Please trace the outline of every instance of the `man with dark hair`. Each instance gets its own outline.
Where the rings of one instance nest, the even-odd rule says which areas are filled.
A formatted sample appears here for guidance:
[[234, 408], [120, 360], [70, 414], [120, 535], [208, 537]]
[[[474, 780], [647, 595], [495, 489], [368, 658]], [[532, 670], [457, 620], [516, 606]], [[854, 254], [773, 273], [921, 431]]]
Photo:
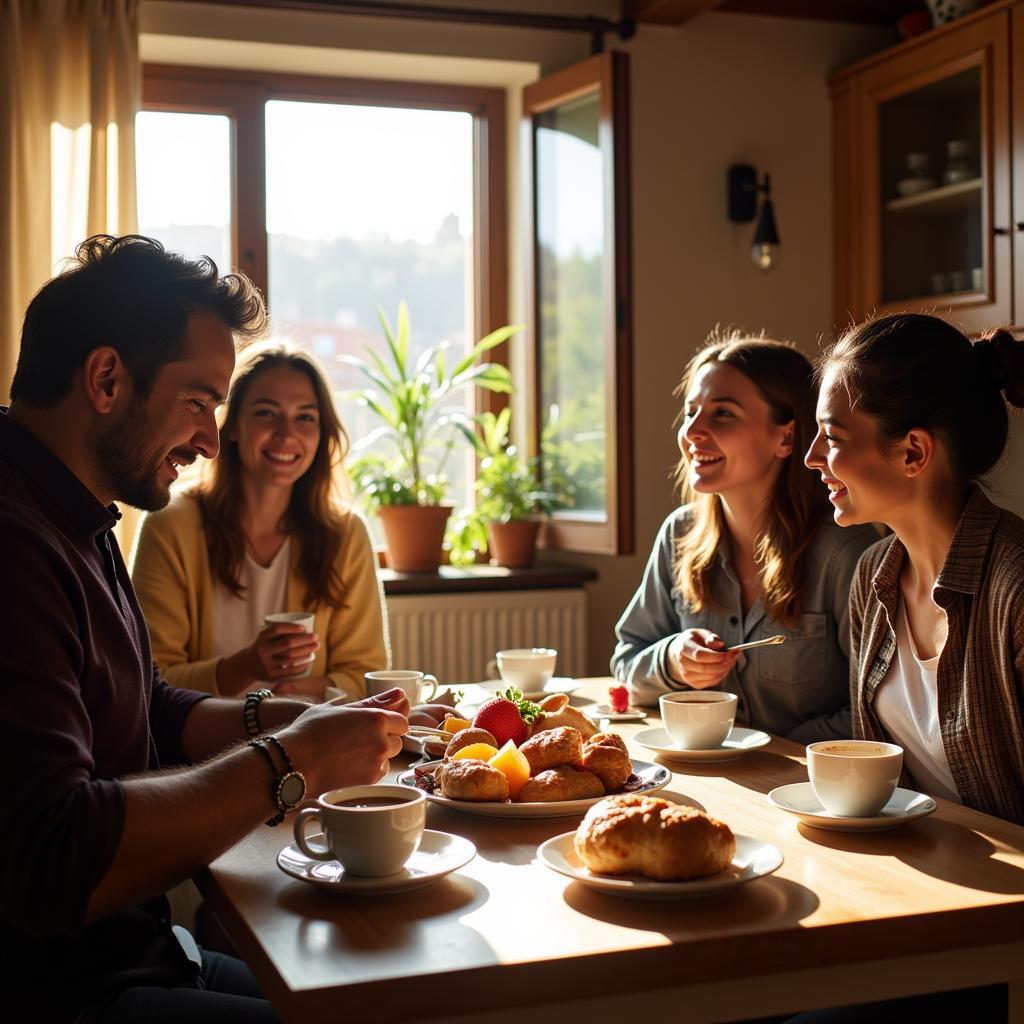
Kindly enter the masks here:
[[7, 788], [0, 812], [0, 942], [4, 947], [4, 1009], [19, 1021], [276, 1021], [244, 964], [197, 949], [188, 934], [169, 927], [164, 889], [191, 876], [264, 820], [275, 825], [302, 799], [333, 787], [379, 780], [407, 728], [408, 703], [399, 690], [345, 708], [251, 695], [243, 705], [167, 686], [152, 661], [147, 629], [111, 529], [118, 518], [115, 499], [152, 511], [165, 505], [179, 466], [217, 455], [219, 441], [214, 412], [227, 390], [234, 364], [235, 337], [258, 335], [266, 319], [260, 294], [242, 275], [219, 278], [211, 260], [188, 261], [146, 238], [97, 236], [80, 245], [75, 263], [40, 290], [27, 311], [10, 410], [0, 414], [0, 520], [7, 578], [0, 594], [0, 766]]

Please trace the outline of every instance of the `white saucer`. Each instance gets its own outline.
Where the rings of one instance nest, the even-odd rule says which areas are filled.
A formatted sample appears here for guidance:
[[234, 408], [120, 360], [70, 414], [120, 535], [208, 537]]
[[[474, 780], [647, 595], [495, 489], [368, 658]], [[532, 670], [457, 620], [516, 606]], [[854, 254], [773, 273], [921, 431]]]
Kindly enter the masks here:
[[[463, 837], [425, 829], [419, 848], [400, 872], [392, 875], [369, 878], [348, 875], [336, 860], [322, 861], [310, 859], [295, 845], [286, 846], [278, 855], [277, 862], [280, 869], [292, 877], [335, 892], [353, 894], [370, 894], [403, 892], [427, 886], [467, 864], [477, 854], [475, 845]], [[323, 839], [322, 835], [313, 835], [312, 840]]]
[[603, 719], [611, 721], [619, 721], [642, 720], [646, 718], [648, 714], [644, 709], [630, 706], [625, 712], [617, 712], [608, 703], [603, 703], [581, 709], [586, 717], [598, 722]]
[[[555, 694], [571, 694], [580, 689], [581, 684], [575, 679], [568, 677], [551, 677], [541, 690], [528, 690], [522, 695], [527, 699], [536, 701]], [[494, 695], [516, 685], [502, 679], [491, 679], [475, 684], [481, 689], [490, 695]]]
[[[575, 815], [582, 816], [590, 806], [602, 800], [605, 796], [563, 801], [539, 802], [478, 802], [448, 798], [438, 793], [427, 793], [426, 798], [428, 802], [466, 813], [491, 817], [528, 818], [545, 818]], [[632, 794], [651, 794], [663, 788], [672, 780], [672, 774], [664, 766], [633, 759], [631, 763], [633, 772], [640, 780], [640, 785], [628, 791]], [[399, 775], [397, 781], [399, 785], [416, 788], [415, 769], [410, 768]], [[434, 769], [441, 761], [433, 761], [418, 766], [422, 770]]]
[[578, 857], [573, 846], [574, 831], [551, 838], [539, 846], [536, 857], [545, 866], [590, 888], [622, 897], [652, 900], [698, 898], [729, 890], [747, 881], [773, 873], [783, 862], [783, 853], [772, 844], [746, 835], [736, 834], [736, 853], [730, 865], [723, 871], [707, 877], [675, 882], [664, 882], [633, 875], [625, 876], [605, 876], [591, 873]]
[[827, 812], [815, 795], [810, 782], [787, 785], [774, 789], [767, 794], [769, 801], [776, 807], [795, 815], [805, 824], [826, 830], [847, 832], [878, 831], [894, 828], [932, 813], [937, 807], [936, 802], [927, 795], [897, 787], [891, 799], [877, 816], [867, 817], [841, 817]]
[[663, 726], [643, 730], [631, 737], [636, 743], [666, 758], [690, 763], [725, 762], [737, 760], [747, 752], [764, 747], [771, 742], [771, 737], [766, 732], [738, 727], [733, 728], [721, 747], [703, 750], [685, 750], [673, 745], [671, 738]]

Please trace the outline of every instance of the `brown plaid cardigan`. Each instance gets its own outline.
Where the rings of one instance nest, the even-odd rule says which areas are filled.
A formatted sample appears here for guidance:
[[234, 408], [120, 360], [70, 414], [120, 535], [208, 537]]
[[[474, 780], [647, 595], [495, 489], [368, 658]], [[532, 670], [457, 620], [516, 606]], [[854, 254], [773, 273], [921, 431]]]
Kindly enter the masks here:
[[[933, 592], [935, 602], [947, 612], [948, 636], [937, 666], [938, 707], [944, 748], [958, 793], [966, 806], [1024, 825], [1024, 520], [992, 504], [978, 487], [972, 488]], [[851, 588], [851, 705], [854, 737], [888, 740], [874, 712], [874, 697], [889, 668], [896, 646], [895, 629], [899, 579], [907, 549], [892, 535], [871, 546], [860, 559]]]

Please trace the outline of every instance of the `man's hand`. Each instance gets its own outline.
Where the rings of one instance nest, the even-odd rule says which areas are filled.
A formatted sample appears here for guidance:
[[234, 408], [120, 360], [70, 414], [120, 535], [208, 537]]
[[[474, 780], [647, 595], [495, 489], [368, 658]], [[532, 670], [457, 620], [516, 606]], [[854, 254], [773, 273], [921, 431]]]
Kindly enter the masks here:
[[697, 689], [703, 689], [716, 686], [727, 676], [740, 657], [739, 653], [724, 652], [725, 642], [711, 631], [700, 629], [689, 629], [679, 634], [672, 642], [668, 650], [667, 665], [674, 679]]
[[343, 786], [375, 783], [387, 773], [390, 759], [402, 750], [402, 738], [408, 730], [409, 701], [401, 689], [395, 688], [382, 694], [349, 704], [342, 704], [340, 700], [310, 707], [278, 734], [297, 770], [306, 775], [311, 787], [309, 796]]

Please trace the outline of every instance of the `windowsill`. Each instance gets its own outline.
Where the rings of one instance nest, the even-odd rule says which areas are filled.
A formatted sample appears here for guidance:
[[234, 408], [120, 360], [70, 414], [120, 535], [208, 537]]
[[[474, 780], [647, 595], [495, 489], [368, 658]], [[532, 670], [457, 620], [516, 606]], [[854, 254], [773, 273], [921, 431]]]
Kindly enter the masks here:
[[414, 573], [399, 573], [389, 569], [380, 569], [379, 574], [386, 595], [499, 591], [516, 591], [536, 589], [561, 589], [578, 588], [597, 578], [597, 573], [591, 569], [565, 565], [548, 565], [525, 569], [511, 569], [497, 566], [480, 565], [464, 568], [442, 567], [436, 572]]

